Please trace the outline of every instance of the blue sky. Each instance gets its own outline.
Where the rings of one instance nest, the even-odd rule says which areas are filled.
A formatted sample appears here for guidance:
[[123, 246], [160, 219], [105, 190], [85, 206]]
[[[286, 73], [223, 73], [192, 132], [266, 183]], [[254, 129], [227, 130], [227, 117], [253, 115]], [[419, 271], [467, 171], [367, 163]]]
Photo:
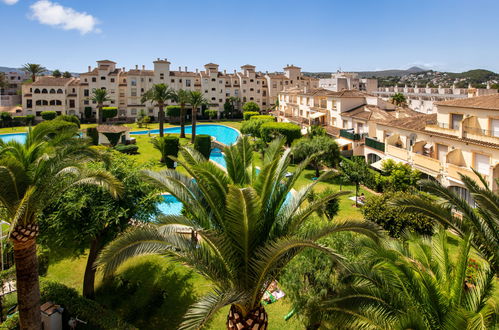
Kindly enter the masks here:
[[111, 59], [128, 68], [138, 64], [151, 68], [153, 60], [158, 57], [170, 59], [173, 67], [201, 68], [205, 63], [214, 62], [231, 71], [247, 63], [257, 65], [257, 70], [279, 71], [285, 64], [294, 64], [302, 67], [304, 71], [367, 70], [406, 68], [415, 65], [446, 71], [460, 71], [476, 68], [483, 68], [499, 72], [499, 1], [495, 0], [363, 0], [300, 0], [259, 0], [245, 1], [185, 0], [181, 1], [153, 0], [132, 1], [124, 0], [0, 0], [0, 29], [3, 35], [2, 48], [9, 44], [9, 49], [0, 50], [0, 66], [18, 67], [27, 62], [41, 64], [49, 68], [81, 72], [98, 59]]

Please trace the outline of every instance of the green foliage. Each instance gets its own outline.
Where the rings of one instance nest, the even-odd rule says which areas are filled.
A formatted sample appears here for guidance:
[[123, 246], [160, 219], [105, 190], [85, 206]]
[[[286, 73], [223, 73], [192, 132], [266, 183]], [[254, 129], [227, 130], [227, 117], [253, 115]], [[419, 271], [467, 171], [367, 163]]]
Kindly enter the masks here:
[[88, 106], [84, 108], [84, 115], [86, 119], [87, 119], [91, 118], [93, 114], [92, 107]]
[[205, 112], [205, 113], [209, 118], [210, 120], [216, 117], [218, 113], [218, 110], [216, 109], [207, 109]]
[[[321, 207], [316, 210], [317, 215], [320, 217], [326, 217], [326, 219], [331, 220], [338, 214], [339, 210], [339, 198], [335, 198], [330, 200]], [[336, 192], [331, 189], [332, 188], [328, 188], [323, 191], [319, 193], [314, 192], [316, 191], [311, 191], [307, 197], [307, 200], [311, 203], [317, 200], [334, 194]]]
[[263, 123], [268, 122], [273, 122], [275, 121], [275, 117], [271, 116], [264, 116], [256, 115], [250, 117], [250, 120], [245, 120], [242, 124], [240, 129], [243, 134], [250, 135], [254, 137], [260, 137], [260, 129]]
[[[35, 126], [37, 128], [41, 130], [41, 129], [45, 129], [50, 130], [56, 132], [60, 132], [66, 130], [74, 130], [75, 134], [78, 128], [78, 127], [75, 123], [62, 120], [48, 120], [40, 123]], [[51, 133], [52, 136], [55, 133]]]
[[387, 159], [382, 162], [382, 169], [385, 174], [379, 177], [380, 182], [378, 183], [383, 187], [384, 191], [405, 191], [417, 188], [417, 182], [421, 179], [421, 174], [418, 170], [414, 169], [408, 164], [397, 162], [391, 159]]
[[78, 324], [78, 329], [115, 330], [130, 329], [136, 329], [122, 320], [112, 312], [105, 309], [96, 302], [82, 297], [78, 293], [75, 289], [67, 287], [64, 285], [56, 282], [48, 281], [41, 281], [41, 295], [42, 301], [54, 301], [64, 307], [66, 315], [76, 317], [89, 323], [86, 325]]
[[301, 137], [301, 130], [299, 126], [291, 123], [275, 122], [266, 122], [261, 125], [260, 130], [260, 136], [264, 141], [269, 142], [274, 139], [280, 136], [284, 136], [286, 139], [286, 144], [291, 145], [294, 140]]
[[141, 109], [136, 119], [137, 124], [140, 129], [145, 123], [145, 125], [147, 129], [147, 125], [151, 120], [151, 118], [150, 117], [146, 115], [146, 113], [144, 109]]
[[63, 73], [62, 72], [62, 77], [65, 78], [71, 78], [72, 76], [72, 74], [70, 72], [66, 71]]
[[354, 157], [350, 160], [343, 158], [340, 164], [340, 172], [346, 182], [349, 182], [355, 185], [355, 195], [356, 199], [355, 204], [357, 207], [358, 203], [358, 196], [359, 186], [367, 179], [369, 174], [368, 167], [363, 157]]
[[391, 98], [391, 102], [396, 105], [399, 106], [403, 106], [405, 105], [407, 101], [405, 96], [401, 93], [395, 93]]
[[13, 330], [18, 330], [19, 328], [19, 313], [16, 313], [11, 316], [9, 316], [2, 324], [1, 322], [1, 327], [2, 329]]
[[53, 77], [58, 78], [62, 77], [62, 72], [61, 74], [60, 70], [57, 69], [53, 71], [52, 74]]
[[99, 134], [96, 127], [88, 127], [86, 130], [87, 136], [91, 139], [92, 145], [96, 145], [95, 146], [99, 144]]
[[169, 135], [162, 137], [156, 137], [150, 141], [153, 145], [155, 149], [161, 152], [161, 157], [160, 161], [165, 164], [169, 168], [174, 168], [174, 161], [168, 156], [178, 157], [179, 148], [180, 146], [179, 137], [175, 135]]
[[275, 122], [277, 119], [277, 118], [271, 115], [255, 115], [250, 117], [250, 120], [258, 120], [266, 122], [270, 122], [271, 121]]
[[254, 102], [247, 102], [242, 106], [243, 113], [246, 112], [259, 112], [260, 110], [260, 108], [258, 104]]
[[26, 121], [26, 125], [29, 126], [34, 125], [35, 119], [35, 115], [31, 114], [29, 114], [25, 116]]
[[42, 119], [47, 120], [52, 120], [56, 118], [57, 117], [57, 113], [54, 111], [44, 111], [40, 113], [42, 114], [41, 115]]
[[120, 138], [122, 137], [123, 133], [121, 132], [105, 132], [107, 133], [102, 133], [109, 141], [110, 145], [114, 147], [115, 146], [120, 142]]
[[194, 149], [198, 151], [207, 159], [209, 158], [211, 150], [211, 136], [209, 135], [203, 134], [199, 134], [198, 136], [197, 134], [194, 143]]
[[181, 107], [176, 105], [171, 105], [166, 107], [166, 115], [170, 117], [180, 117], [181, 109]]
[[102, 109], [102, 113], [103, 119], [113, 118], [117, 116], [118, 112], [117, 107], [103, 107]]
[[135, 144], [123, 145], [125, 144], [119, 144], [114, 147], [114, 151], [115, 150], [125, 154], [129, 154], [133, 155], [134, 154], [138, 154], [138, 150], [140, 148]]
[[412, 194], [404, 192], [394, 192], [392, 193], [385, 193], [381, 195], [375, 195], [368, 197], [362, 210], [365, 219], [373, 222], [383, 227], [388, 232], [391, 237], [400, 237], [404, 231], [414, 232], [423, 235], [433, 235], [433, 222], [431, 218], [414, 212], [404, 212], [402, 208], [390, 204], [391, 201], [400, 198], [411, 198]]
[[260, 114], [259, 112], [253, 111], [247, 111], [243, 112], [243, 118], [245, 121], [249, 120], [252, 116], [256, 116]]
[[312, 138], [318, 136], [326, 136], [327, 134], [325, 128], [321, 126], [317, 125], [312, 125], [307, 135], [308, 137]]
[[293, 142], [292, 147], [292, 151], [296, 161], [301, 161], [311, 156], [313, 156], [309, 164], [315, 169], [317, 178], [319, 175], [319, 171], [322, 166], [334, 167], [338, 162], [340, 158], [340, 152], [337, 143], [331, 138], [327, 136], [315, 136], [311, 138], [307, 137], [298, 139]]
[[56, 120], [61, 120], [63, 121], [75, 123], [78, 127], [79, 129], [80, 127], [80, 121], [76, 115], [61, 115], [57, 117]]

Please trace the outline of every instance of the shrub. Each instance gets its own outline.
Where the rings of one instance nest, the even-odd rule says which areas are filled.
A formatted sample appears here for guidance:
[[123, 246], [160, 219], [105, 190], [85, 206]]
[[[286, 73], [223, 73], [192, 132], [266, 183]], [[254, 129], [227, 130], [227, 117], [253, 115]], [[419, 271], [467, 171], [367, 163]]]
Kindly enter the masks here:
[[99, 138], [99, 134], [96, 128], [94, 127], [90, 127], [86, 129], [87, 137], [89, 137], [91, 140], [93, 145], [98, 145]]
[[179, 137], [175, 135], [169, 135], [162, 137], [158, 137], [151, 140], [151, 142], [156, 149], [160, 151], [161, 155], [160, 161], [165, 164], [169, 168], [174, 168], [174, 161], [168, 156], [178, 157], [179, 148], [180, 146]]
[[171, 105], [166, 107], [166, 115], [170, 117], [180, 117], [181, 107], [176, 105]]
[[260, 137], [260, 129], [262, 124], [266, 122], [273, 122], [275, 121], [275, 117], [271, 116], [261, 115], [263, 116], [257, 115], [250, 117], [250, 120], [243, 121], [243, 122], [240, 129], [243, 134], [250, 135], [256, 137]]
[[31, 114], [29, 114], [25, 116], [25, 118], [26, 122], [25, 122], [27, 126], [32, 125], [34, 124], [35, 120], [35, 115]]
[[209, 118], [210, 120], [217, 116], [218, 112], [218, 110], [216, 109], [207, 109], [205, 112], [205, 113]]
[[422, 173], [412, 168], [409, 164], [400, 163], [395, 161], [391, 159], [385, 159], [382, 164], [382, 168], [384, 175], [379, 177], [380, 183], [383, 187], [384, 190], [397, 191], [405, 191], [413, 189], [416, 187]]
[[269, 142], [279, 136], [284, 136], [286, 139], [286, 144], [289, 146], [296, 139], [301, 138], [301, 131], [300, 127], [296, 125], [291, 123], [275, 122], [266, 122], [261, 125], [260, 130], [260, 136], [264, 141]]
[[417, 213], [409, 213], [404, 211], [399, 207], [390, 205], [390, 201], [397, 198], [410, 197], [411, 193], [401, 192], [392, 192], [368, 197], [362, 210], [365, 219], [376, 223], [388, 231], [389, 235], [393, 237], [398, 237], [406, 230], [412, 231], [424, 235], [431, 235], [433, 232], [433, 224], [431, 219]]
[[102, 113], [103, 119], [113, 118], [117, 116], [118, 112], [117, 107], [103, 107], [102, 109]]
[[262, 120], [266, 122], [271, 121], [275, 122], [277, 119], [277, 118], [271, 115], [255, 115], [250, 118], [250, 120]]
[[208, 159], [210, 155], [211, 149], [211, 135], [201, 134], [200, 135], [196, 135], [194, 143], [194, 148], [201, 153], [204, 157]]
[[93, 114], [92, 107], [87, 106], [87, 107], [84, 108], [84, 115], [86, 119], [87, 119], [91, 118]]
[[313, 155], [316, 155], [310, 160], [310, 164], [315, 170], [317, 178], [320, 174], [319, 171], [322, 166], [326, 166], [333, 167], [339, 162], [340, 156], [339, 148], [336, 142], [331, 138], [327, 136], [315, 136], [311, 138], [307, 137], [298, 139], [293, 142], [292, 149], [295, 161], [301, 161]]
[[[321, 217], [325, 217], [329, 220], [331, 220], [338, 214], [339, 210], [339, 198], [334, 198], [329, 201], [320, 208], [316, 210], [317, 215]], [[315, 192], [312, 190], [307, 197], [308, 202], [310, 203], [320, 199], [336, 193], [337, 192], [331, 189], [332, 188], [328, 188], [320, 193]]]
[[37, 125], [37, 127], [42, 127], [46, 126], [57, 131], [63, 130], [65, 129], [72, 128], [77, 129], [77, 125], [74, 123], [61, 120], [48, 120], [42, 122]]
[[10, 113], [6, 112], [0, 112], [0, 121], [2, 125], [2, 127], [4, 127], [9, 123], [12, 121], [12, 117]]
[[89, 323], [85, 325], [79, 323], [78, 329], [126, 329], [136, 329], [122, 320], [114, 313], [104, 308], [95, 301], [80, 296], [76, 290], [59, 283], [51, 281], [46, 281], [42, 280], [40, 284], [41, 298], [41, 302], [52, 301], [64, 307], [64, 312], [69, 316], [76, 316], [80, 319]]
[[252, 116], [256, 116], [259, 115], [259, 112], [251, 111], [247, 111], [243, 112], [243, 118], [245, 121], [249, 120]]
[[42, 114], [41, 115], [42, 119], [47, 120], [52, 120], [56, 118], [57, 117], [57, 113], [54, 111], [44, 111], [40, 113]]
[[122, 153], [127, 154], [136, 154], [138, 153], [138, 149], [139, 147], [135, 144], [123, 145], [125, 144], [120, 144], [116, 146], [115, 145], [114, 149]]
[[27, 125], [26, 122], [26, 116], [14, 116], [12, 119], [12, 125], [14, 126], [18, 126]]
[[79, 128], [80, 126], [80, 121], [76, 115], [61, 115], [57, 117], [56, 120], [61, 120], [63, 121], [75, 123]]
[[259, 112], [260, 110], [260, 108], [258, 104], [254, 102], [246, 102], [243, 106], [242, 108], [243, 112]]

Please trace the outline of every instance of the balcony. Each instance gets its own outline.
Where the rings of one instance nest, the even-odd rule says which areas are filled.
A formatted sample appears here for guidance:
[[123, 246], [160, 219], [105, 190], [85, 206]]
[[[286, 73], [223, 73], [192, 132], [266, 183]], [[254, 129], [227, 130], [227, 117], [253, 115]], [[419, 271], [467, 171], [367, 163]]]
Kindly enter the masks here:
[[425, 129], [429, 131], [433, 131], [433, 132], [446, 134], [451, 135], [458, 137], [460, 137], [460, 133], [459, 129], [454, 129], [450, 127], [448, 123], [438, 122], [435, 124], [427, 124]]
[[442, 167], [442, 166], [439, 160], [437, 159], [426, 156], [420, 154], [412, 153], [413, 164], [421, 169], [423, 169], [423, 171], [427, 171], [435, 173], [439, 173], [441, 171]]
[[351, 129], [341, 129], [340, 132], [340, 137], [345, 137], [343, 138], [349, 139], [353, 141], [359, 141], [363, 139], [363, 138], [368, 135], [365, 133], [360, 134], [358, 133], [353, 133], [355, 132]]
[[368, 147], [384, 152], [385, 150], [385, 143], [379, 141], [375, 139], [367, 137], [365, 137], [365, 145]]
[[495, 131], [487, 130], [476, 127], [463, 126], [463, 138], [466, 138], [476, 140], [493, 143], [499, 144], [499, 132]]
[[409, 154], [408, 150], [396, 147], [397, 146], [390, 145], [388, 144], [384, 146], [386, 147], [385, 152], [388, 155], [390, 155], [404, 161], [409, 162]]
[[[480, 180], [478, 176], [472, 171], [468, 169], [465, 167], [458, 166], [450, 163], [447, 163], [446, 167], [447, 171], [447, 175], [453, 179], [461, 181], [461, 177], [460, 174], [465, 175], [471, 178], [476, 182], [482, 187], [483, 187], [483, 185]], [[486, 180], [486, 181], [490, 181], [488, 176], [484, 176]]]

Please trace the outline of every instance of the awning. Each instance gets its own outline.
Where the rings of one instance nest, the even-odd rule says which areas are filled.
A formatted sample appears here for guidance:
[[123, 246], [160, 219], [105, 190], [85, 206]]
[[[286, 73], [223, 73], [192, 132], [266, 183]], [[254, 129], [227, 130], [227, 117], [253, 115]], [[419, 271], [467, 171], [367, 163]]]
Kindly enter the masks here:
[[315, 119], [320, 117], [325, 116], [325, 114], [320, 112], [317, 112], [312, 114], [308, 117], [311, 119]]
[[335, 140], [339, 147], [341, 147], [352, 143], [352, 141], [347, 139], [343, 138], [340, 137]]
[[452, 182], [459, 184], [463, 186], [465, 185], [462, 181], [455, 179], [451, 177], [448, 177], [447, 179]]
[[381, 171], [382, 171], [382, 162], [385, 160], [383, 159], [380, 160], [370, 164], [370, 166]]
[[433, 146], [434, 145], [428, 143], [424, 145], [424, 148], [427, 149], [431, 149]]

